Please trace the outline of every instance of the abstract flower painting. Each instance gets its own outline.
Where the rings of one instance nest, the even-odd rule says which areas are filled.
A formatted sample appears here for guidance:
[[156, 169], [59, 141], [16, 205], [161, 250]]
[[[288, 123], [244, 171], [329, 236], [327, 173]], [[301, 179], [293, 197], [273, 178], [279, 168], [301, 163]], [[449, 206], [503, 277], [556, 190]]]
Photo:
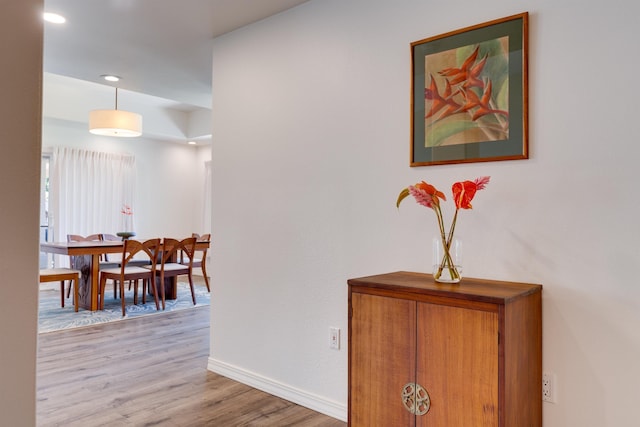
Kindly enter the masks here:
[[509, 78], [508, 55], [508, 37], [502, 38], [429, 55], [425, 57], [425, 132], [425, 147], [489, 141], [507, 140], [509, 133]]
[[411, 166], [421, 166], [454, 163], [522, 159], [528, 158], [527, 112], [528, 92], [527, 70], [528, 32], [528, 12], [477, 25], [412, 43], [412, 106], [411, 127], [412, 133]]

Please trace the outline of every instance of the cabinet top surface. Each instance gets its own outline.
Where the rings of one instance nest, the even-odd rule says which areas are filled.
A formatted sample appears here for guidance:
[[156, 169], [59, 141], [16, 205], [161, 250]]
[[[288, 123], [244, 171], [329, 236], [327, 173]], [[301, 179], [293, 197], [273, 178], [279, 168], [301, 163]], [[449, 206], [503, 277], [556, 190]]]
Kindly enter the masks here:
[[357, 278], [349, 279], [348, 283], [351, 289], [355, 286], [362, 288], [370, 288], [407, 293], [444, 296], [453, 298], [470, 299], [478, 299], [498, 303], [521, 297], [532, 293], [541, 292], [542, 286], [537, 284], [532, 284], [469, 278], [463, 278], [459, 284], [446, 284], [435, 282], [431, 275], [422, 273], [400, 271], [396, 272]]

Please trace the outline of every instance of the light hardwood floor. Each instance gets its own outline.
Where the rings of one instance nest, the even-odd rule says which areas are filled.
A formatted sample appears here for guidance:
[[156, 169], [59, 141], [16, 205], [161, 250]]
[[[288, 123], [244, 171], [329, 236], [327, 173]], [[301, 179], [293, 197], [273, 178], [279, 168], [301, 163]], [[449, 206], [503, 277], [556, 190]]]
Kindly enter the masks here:
[[345, 426], [345, 423], [215, 374], [206, 369], [209, 346], [209, 307], [201, 307], [182, 311], [71, 330], [40, 334], [37, 364], [37, 425], [41, 427], [50, 426], [79, 426], [86, 427], [109, 426], [315, 426]]

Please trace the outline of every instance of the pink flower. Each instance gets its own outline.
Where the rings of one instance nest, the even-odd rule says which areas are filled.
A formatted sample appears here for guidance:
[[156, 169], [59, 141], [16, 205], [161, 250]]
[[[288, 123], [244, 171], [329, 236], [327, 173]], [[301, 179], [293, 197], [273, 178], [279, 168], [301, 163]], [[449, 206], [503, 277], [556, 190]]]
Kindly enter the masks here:
[[490, 181], [490, 177], [488, 176], [483, 176], [485, 177], [477, 178], [475, 181], [475, 183], [478, 191], [484, 189], [489, 182]]
[[440, 199], [446, 200], [445, 195], [433, 186], [423, 181], [412, 186], [409, 186], [403, 190], [398, 197], [396, 205], [398, 207], [403, 199], [409, 195], [412, 195], [415, 199], [417, 203], [429, 208], [434, 209], [440, 205]]
[[424, 206], [429, 208], [433, 208], [434, 204], [438, 205], [438, 199], [425, 191], [418, 188], [414, 186], [409, 186], [408, 188], [409, 192], [415, 199], [417, 203]]
[[121, 208], [121, 213], [124, 215], [133, 215], [133, 212], [130, 206], [128, 205], [123, 205], [122, 210]]

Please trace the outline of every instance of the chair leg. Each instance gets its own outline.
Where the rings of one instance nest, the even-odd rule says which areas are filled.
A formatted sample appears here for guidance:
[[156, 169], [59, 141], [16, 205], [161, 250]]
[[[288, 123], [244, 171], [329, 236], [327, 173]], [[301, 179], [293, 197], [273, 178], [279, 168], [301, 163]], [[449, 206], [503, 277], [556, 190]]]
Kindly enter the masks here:
[[142, 287], [143, 299], [143, 303], [146, 303], [146, 294], [151, 291], [151, 288], [149, 279], [142, 279]]
[[61, 302], [61, 307], [64, 308], [65, 300], [65, 281], [61, 281], [60, 284]]
[[125, 297], [124, 280], [121, 280], [119, 284], [120, 286], [120, 297], [122, 305], [122, 316], [124, 317], [126, 314]]
[[210, 293], [210, 288], [208, 275], [206, 269], [206, 261], [204, 258], [201, 263], [201, 269], [203, 273], [204, 278], [208, 293], [209, 291]]
[[[114, 280], [116, 279], [112, 280], [114, 291], [114, 299], [116, 299], [118, 298], [119, 286], [119, 280]], [[106, 280], [105, 282], [105, 294], [106, 292]], [[122, 295], [120, 295], [120, 298], [122, 298]]]
[[196, 305], [196, 300], [194, 287], [193, 283], [192, 274], [190, 271], [188, 275], [190, 287], [192, 296], [193, 304]]
[[74, 288], [74, 306], [75, 312], [78, 312], [79, 306], [79, 279], [76, 277], [73, 281], [72, 279], [72, 284]]
[[[146, 304], [146, 284], [145, 286], [146, 280], [144, 279], [142, 279], [142, 295], [141, 293], [142, 304]], [[138, 287], [139, 280], [137, 280], [136, 278], [135, 284], [136, 290]]]
[[99, 281], [99, 285], [98, 292], [99, 290], [98, 300], [99, 298], [98, 305], [100, 310], [104, 310], [104, 298], [106, 282], [106, 278], [102, 278], [102, 274]]
[[[147, 279], [149, 288], [153, 293], [156, 307], [157, 310], [161, 309], [159, 307], [159, 302], [157, 293], [157, 289], [155, 285], [155, 277], [151, 277], [153, 278]], [[144, 283], [146, 283], [144, 279], [143, 281], [143, 289], [144, 287]]]
[[165, 281], [164, 274], [161, 274], [159, 283], [161, 296], [162, 305], [162, 309], [165, 310]]

